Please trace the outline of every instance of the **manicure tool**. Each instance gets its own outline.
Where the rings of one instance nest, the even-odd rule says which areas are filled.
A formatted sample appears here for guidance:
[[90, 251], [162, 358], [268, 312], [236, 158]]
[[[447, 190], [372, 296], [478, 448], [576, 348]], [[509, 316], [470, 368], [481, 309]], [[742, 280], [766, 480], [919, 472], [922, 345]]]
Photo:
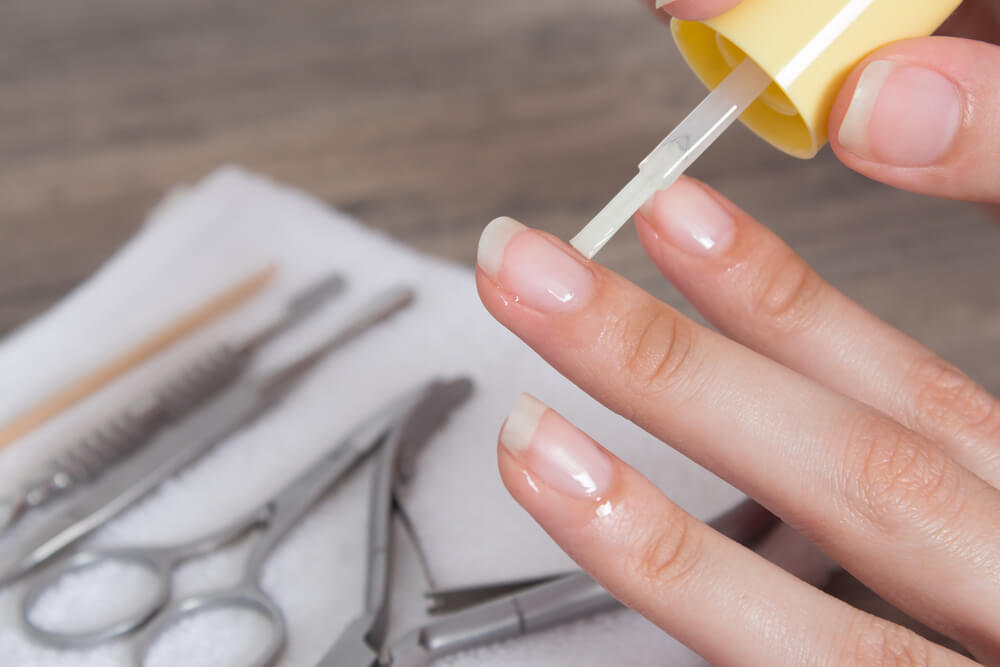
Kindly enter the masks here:
[[19, 542], [9, 557], [0, 560], [0, 585], [8, 582], [50, 558], [121, 512], [220, 441], [276, 407], [324, 357], [412, 302], [413, 292], [408, 288], [396, 287], [379, 294], [341, 329], [293, 361], [267, 374], [249, 376], [185, 419], [158, 435], [148, 446], [105, 475], [101, 483], [83, 489], [57, 513], [49, 517]]
[[[595, 614], [620, 608], [620, 603], [584, 572], [576, 572], [503, 597], [474, 606], [409, 631], [398, 640], [387, 645], [385, 619], [389, 601], [387, 560], [371, 559], [367, 575], [369, 593], [366, 597], [364, 615], [349, 625], [317, 667], [426, 667], [444, 656], [496, 642], [519, 637]], [[740, 543], [749, 545], [759, 540], [777, 523], [777, 518], [752, 500], [748, 500], [709, 523], [719, 532]]]
[[671, 32], [684, 59], [706, 86], [713, 90], [639, 166], [639, 172], [570, 243], [590, 260], [656, 191], [669, 188], [737, 118], [766, 141], [794, 157], [811, 158], [826, 144], [829, 115], [838, 91], [852, 69], [878, 47], [902, 39], [930, 35], [953, 13], [962, 0], [789, 0], [745, 0], [717, 17], [702, 21], [671, 19]]
[[[372, 522], [369, 527], [369, 560], [377, 562], [389, 561], [387, 550], [392, 508], [392, 489], [400, 476], [409, 476], [416, 452], [471, 393], [470, 380], [434, 381], [406, 394], [379, 410], [271, 499], [219, 531], [187, 543], [168, 547], [128, 548], [80, 553], [45, 574], [30, 586], [22, 604], [22, 619], [28, 632], [38, 640], [57, 647], [89, 646], [126, 634], [150, 623], [137, 641], [136, 663], [143, 664], [158, 638], [189, 617], [210, 610], [239, 608], [252, 610], [268, 621], [271, 633], [266, 647], [252, 665], [262, 667], [274, 664], [286, 643], [287, 631], [284, 615], [274, 601], [260, 586], [261, 573], [266, 558], [304, 514], [363, 458], [378, 450], [374, 472], [376, 492], [371, 495]], [[29, 614], [41, 595], [67, 575], [110, 562], [135, 564], [154, 574], [158, 583], [155, 597], [143, 608], [103, 629], [80, 633], [59, 633], [35, 626]], [[238, 582], [231, 588], [178, 600], [168, 606], [172, 574], [181, 563], [227, 545], [255, 528], [261, 530]]]
[[127, 408], [124, 413], [109, 420], [81, 438], [73, 445], [44, 466], [44, 473], [37, 475], [22, 488], [0, 498], [0, 534], [26, 512], [45, 504], [73, 490], [82, 484], [92, 482], [111, 467], [139, 449], [168, 424], [178, 420], [228, 387], [248, 368], [257, 350], [304, 319], [342, 291], [345, 283], [340, 275], [331, 275], [311, 285], [290, 301], [280, 316], [241, 341], [220, 344], [207, 351], [149, 395], [142, 397]]
[[276, 268], [272, 265], [257, 271], [248, 277], [229, 287], [192, 311], [185, 314], [162, 329], [99, 368], [79, 378], [0, 428], [0, 448], [34, 430], [60, 413], [97, 391], [117, 378], [243, 303], [269, 283], [275, 274]]
[[[567, 575], [563, 573], [529, 578], [521, 580], [501, 582], [449, 589], [428, 591], [424, 596], [428, 602], [427, 613], [433, 616], [447, 614], [461, 610], [514, 593], [529, 589], [533, 589], [542, 584], [551, 582], [562, 578]], [[411, 534], [411, 539], [416, 536]]]

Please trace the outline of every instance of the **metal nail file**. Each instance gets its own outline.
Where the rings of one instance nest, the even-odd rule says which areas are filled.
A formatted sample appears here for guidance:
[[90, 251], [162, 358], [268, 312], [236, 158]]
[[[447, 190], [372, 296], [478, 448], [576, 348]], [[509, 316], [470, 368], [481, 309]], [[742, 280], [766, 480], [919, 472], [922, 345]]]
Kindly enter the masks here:
[[262, 376], [249, 376], [185, 419], [162, 433], [139, 454], [129, 459], [104, 477], [101, 483], [87, 488], [17, 542], [11, 554], [0, 561], [0, 585], [8, 583], [50, 558], [120, 513], [158, 486], [163, 481], [211, 449], [214, 445], [276, 407], [320, 361], [332, 352], [411, 303], [414, 295], [410, 288], [396, 287], [379, 294], [343, 327], [292, 361]]
[[169, 424], [179, 420], [196, 408], [219, 394], [239, 378], [251, 364], [258, 349], [305, 319], [343, 291], [345, 280], [339, 275], [333, 274], [309, 285], [288, 302], [280, 315], [241, 341], [222, 343], [206, 351], [170, 377], [154, 391], [133, 402], [123, 411], [83, 436], [48, 463], [21, 488], [10, 490], [0, 498], [0, 534], [24, 514], [98, 479], [114, 466], [149, 443], [155, 435]]

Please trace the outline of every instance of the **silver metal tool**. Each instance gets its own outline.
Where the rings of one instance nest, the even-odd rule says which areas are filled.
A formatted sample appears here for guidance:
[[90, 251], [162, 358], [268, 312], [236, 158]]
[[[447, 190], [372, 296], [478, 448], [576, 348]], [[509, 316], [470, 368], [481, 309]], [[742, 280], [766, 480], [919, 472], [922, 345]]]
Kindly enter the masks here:
[[[551, 582], [563, 578], [566, 573], [533, 577], [524, 579], [449, 589], [429, 591], [423, 595], [428, 602], [427, 613], [431, 615], [441, 615], [453, 613], [492, 600], [515, 593], [534, 588], [542, 584]], [[415, 537], [408, 532], [408, 537]]]
[[[220, 530], [196, 540], [176, 546], [106, 550], [80, 553], [35, 581], [28, 589], [22, 605], [24, 626], [35, 639], [59, 647], [87, 646], [129, 633], [150, 622], [137, 641], [136, 661], [141, 665], [159, 637], [180, 622], [196, 614], [222, 608], [240, 608], [254, 610], [269, 622], [271, 633], [266, 647], [251, 665], [260, 667], [274, 664], [286, 643], [287, 630], [283, 614], [271, 597], [260, 588], [261, 569], [268, 555], [304, 514], [361, 460], [377, 449], [376, 477], [390, 482], [397, 472], [471, 393], [471, 381], [462, 380], [432, 382], [397, 399], [364, 422], [270, 500]], [[67, 575], [108, 562], [132, 563], [146, 569], [156, 577], [158, 584], [155, 596], [143, 608], [103, 629], [81, 633], [61, 633], [40, 628], [32, 622], [30, 612], [42, 594]], [[184, 561], [214, 551], [254, 529], [261, 530], [238, 582], [233, 587], [168, 603], [173, 571]], [[373, 541], [369, 557], [378, 560], [386, 557], [381, 540], [383, 525], [377, 521], [370, 529], [380, 538]], [[379, 512], [385, 509], [375, 497]]]
[[309, 286], [289, 302], [280, 316], [242, 341], [217, 345], [201, 355], [192, 363], [170, 378], [158, 389], [134, 402], [120, 415], [109, 420], [81, 438], [45, 466], [43, 473], [33, 476], [32, 481], [8, 496], [0, 497], [0, 534], [26, 512], [52, 501], [84, 484], [92, 482], [114, 465], [139, 449], [168, 424], [181, 418], [232, 384], [249, 366], [256, 351], [265, 344], [304, 319], [343, 291], [345, 280], [339, 275], [330, 275]]
[[0, 584], [6, 583], [50, 558], [112, 518], [157, 486], [164, 480], [197, 458], [225, 437], [246, 426], [273, 408], [297, 385], [304, 375], [327, 355], [410, 303], [414, 293], [408, 288], [396, 286], [377, 296], [341, 329], [293, 361], [263, 376], [249, 376], [234, 385], [203, 407], [161, 433], [140, 452], [129, 458], [104, 476], [101, 482], [83, 489], [57, 513], [50, 517], [21, 539], [8, 557], [0, 560]]
[[[514, 638], [576, 620], [583, 617], [619, 608], [621, 604], [584, 572], [577, 572], [510, 595], [477, 605], [414, 629], [389, 645], [385, 644], [384, 619], [388, 601], [386, 597], [369, 595], [366, 599], [365, 614], [346, 629], [320, 663], [318, 667], [427, 667], [444, 656], [495, 642]], [[710, 523], [718, 531], [743, 544], [755, 543], [777, 523], [776, 517], [756, 503], [748, 500]], [[369, 590], [381, 592], [387, 567], [381, 560], [372, 560], [369, 569]]]

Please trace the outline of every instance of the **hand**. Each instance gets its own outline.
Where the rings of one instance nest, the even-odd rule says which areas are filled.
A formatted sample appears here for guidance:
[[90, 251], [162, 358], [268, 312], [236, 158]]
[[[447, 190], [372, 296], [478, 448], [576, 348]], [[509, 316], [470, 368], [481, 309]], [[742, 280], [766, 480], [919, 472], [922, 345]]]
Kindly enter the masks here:
[[[865, 59], [847, 80], [833, 108], [830, 120], [830, 144], [837, 155], [847, 166], [871, 178], [907, 190], [956, 199], [995, 204], [999, 196], [1000, 161], [994, 158], [1000, 151], [1000, 134], [995, 130], [1000, 120], [1000, 87], [995, 83], [1000, 69], [1000, 49], [993, 44], [1000, 42], [1000, 0], [967, 0], [943, 27], [941, 36], [901, 41], [878, 50]], [[739, 4], [740, 0], [672, 0], [662, 8], [683, 19], [705, 19]]]
[[[562, 373], [604, 403], [759, 500], [892, 603], [966, 646], [984, 663], [1000, 662], [1000, 402], [917, 342], [888, 326], [832, 288], [772, 233], [704, 184], [686, 178], [656, 196], [635, 216], [639, 237], [655, 264], [721, 333], [704, 328], [552, 237], [505, 218], [490, 224], [481, 238], [477, 284], [488, 310]], [[716, 665], [848, 664], [971, 664], [966, 658], [825, 595], [714, 532], [676, 506], [647, 480], [534, 398], [522, 396], [502, 429], [498, 456], [501, 474], [510, 492], [572, 557], [615, 595]], [[831, 114], [832, 147], [846, 165], [888, 184], [941, 196], [1000, 203], [1000, 87], [1000, 49], [984, 43], [935, 36], [894, 44], [871, 55], [849, 78]], [[678, 13], [724, 4], [679, 0], [668, 7]], [[997, 7], [979, 2], [967, 12]]]

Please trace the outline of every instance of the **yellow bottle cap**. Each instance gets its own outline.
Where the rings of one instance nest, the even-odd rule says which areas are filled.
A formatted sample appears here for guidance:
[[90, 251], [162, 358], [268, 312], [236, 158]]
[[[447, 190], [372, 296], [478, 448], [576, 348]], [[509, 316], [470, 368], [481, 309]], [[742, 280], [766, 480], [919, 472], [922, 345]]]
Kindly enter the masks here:
[[962, 0], [745, 0], [719, 17], [700, 22], [673, 19], [672, 25], [673, 36], [685, 60], [707, 87], [713, 89], [748, 55], [772, 78], [772, 86], [742, 115], [741, 120], [759, 136], [790, 155], [802, 158], [811, 158], [826, 144], [829, 113], [837, 93], [850, 71], [872, 51], [893, 41], [932, 34], [960, 4]]

